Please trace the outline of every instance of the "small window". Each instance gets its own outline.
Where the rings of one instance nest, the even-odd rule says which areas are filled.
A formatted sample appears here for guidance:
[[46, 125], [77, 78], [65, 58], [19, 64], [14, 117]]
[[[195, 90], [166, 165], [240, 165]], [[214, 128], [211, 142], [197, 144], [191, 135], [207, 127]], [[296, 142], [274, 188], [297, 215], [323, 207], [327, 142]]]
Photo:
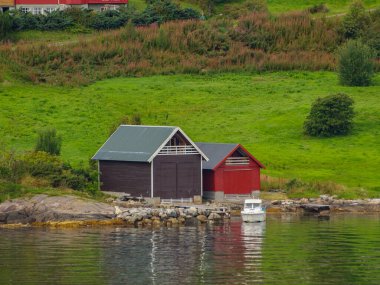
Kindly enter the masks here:
[[50, 13], [56, 10], [54, 9], [56, 8], [48, 7], [46, 8], [44, 8], [44, 10], [46, 13]]
[[32, 14], [36, 15], [41, 14], [42, 14], [42, 8], [38, 7], [33, 7], [32, 12]]
[[30, 12], [30, 8], [25, 7], [21, 7], [21, 12], [26, 13]]

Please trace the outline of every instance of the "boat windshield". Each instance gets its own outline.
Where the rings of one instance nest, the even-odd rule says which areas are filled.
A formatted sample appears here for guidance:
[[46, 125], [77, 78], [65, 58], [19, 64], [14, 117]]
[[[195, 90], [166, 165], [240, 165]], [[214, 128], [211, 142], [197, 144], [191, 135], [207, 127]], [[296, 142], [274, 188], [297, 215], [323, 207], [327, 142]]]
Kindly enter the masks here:
[[256, 208], [261, 206], [260, 205], [259, 203], [258, 203], [246, 203], [245, 206], [245, 208], [250, 209]]

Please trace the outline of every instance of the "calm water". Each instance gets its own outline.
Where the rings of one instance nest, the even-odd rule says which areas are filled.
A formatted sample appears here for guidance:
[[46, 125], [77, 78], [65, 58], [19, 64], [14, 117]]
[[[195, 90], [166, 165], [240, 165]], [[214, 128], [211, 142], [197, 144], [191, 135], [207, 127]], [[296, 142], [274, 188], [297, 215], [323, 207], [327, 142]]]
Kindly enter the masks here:
[[64, 229], [0, 229], [0, 284], [335, 284], [380, 284], [380, 216], [346, 215], [339, 215], [326, 220], [292, 216], [270, 216], [265, 224], [243, 224], [237, 219], [223, 225], [151, 229], [114, 228]]

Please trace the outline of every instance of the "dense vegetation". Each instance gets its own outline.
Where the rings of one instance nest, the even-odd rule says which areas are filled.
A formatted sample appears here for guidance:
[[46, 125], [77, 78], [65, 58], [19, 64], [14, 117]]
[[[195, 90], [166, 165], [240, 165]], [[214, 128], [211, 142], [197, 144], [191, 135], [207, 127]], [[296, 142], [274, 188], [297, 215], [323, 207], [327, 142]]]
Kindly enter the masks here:
[[[119, 30], [101, 33], [82, 40], [46, 46], [45, 42], [11, 43], [0, 45], [0, 65], [3, 79], [7, 74], [34, 82], [43, 82], [62, 85], [79, 85], [110, 77], [184, 73], [201, 73], [235, 71], [315, 70], [332, 70], [336, 68], [335, 52], [339, 46], [347, 40], [341, 30], [345, 28], [340, 18], [322, 18], [314, 19], [307, 13], [295, 13], [273, 16], [265, 12], [255, 12], [241, 17], [236, 20], [216, 19], [205, 21], [194, 20], [175, 22], [168, 22], [161, 25], [135, 27], [131, 23]], [[375, 29], [380, 21], [380, 13], [376, 11], [368, 15], [368, 29]], [[374, 49], [379, 46], [375, 36], [368, 38], [361, 39]], [[377, 61], [376, 68], [380, 66]]]
[[65, 30], [69, 29], [75, 32], [85, 32], [89, 29], [102, 30], [119, 28], [123, 26], [129, 21], [135, 25], [148, 25], [154, 23], [160, 24], [164, 22], [175, 20], [197, 19], [201, 18], [199, 12], [190, 8], [182, 9], [179, 5], [174, 3], [170, 0], [156, 0], [149, 3], [144, 11], [140, 12], [132, 8], [122, 8], [119, 10], [110, 10], [99, 12], [87, 9], [70, 8], [65, 10], [54, 11], [45, 15], [41, 14], [35, 15], [31, 13], [25, 13], [15, 10], [0, 16], [0, 24], [3, 18], [8, 24], [6, 28], [13, 31], [30, 30], [41, 30], [45, 31], [54, 30]]

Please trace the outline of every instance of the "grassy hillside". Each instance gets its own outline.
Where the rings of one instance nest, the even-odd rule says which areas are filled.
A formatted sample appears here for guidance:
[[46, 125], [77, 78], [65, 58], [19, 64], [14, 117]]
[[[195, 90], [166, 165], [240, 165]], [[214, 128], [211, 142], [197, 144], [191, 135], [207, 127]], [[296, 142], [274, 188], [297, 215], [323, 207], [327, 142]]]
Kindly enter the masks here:
[[[360, 187], [380, 191], [380, 177], [378, 173], [380, 162], [380, 105], [379, 96], [380, 76], [377, 75], [374, 86], [364, 88], [340, 87], [335, 73], [326, 72], [278, 72], [259, 74], [226, 74], [202, 76], [181, 75], [138, 78], [120, 78], [101, 81], [86, 87], [69, 88], [41, 86], [7, 81], [0, 83], [0, 104], [2, 108], [0, 115], [0, 141], [5, 147], [25, 150], [33, 148], [37, 130], [47, 126], [54, 126], [63, 136], [63, 158], [76, 164], [89, 159], [108, 137], [111, 126], [125, 115], [141, 114], [143, 124], [162, 125], [178, 125], [196, 141], [238, 142], [243, 144], [260, 160], [267, 166], [266, 173], [272, 176], [292, 178], [299, 178], [310, 181], [332, 181], [354, 187]], [[345, 92], [356, 100], [356, 115], [354, 132], [350, 136], [327, 139], [317, 139], [306, 137], [302, 134], [302, 126], [311, 104], [317, 97], [337, 92]]]

